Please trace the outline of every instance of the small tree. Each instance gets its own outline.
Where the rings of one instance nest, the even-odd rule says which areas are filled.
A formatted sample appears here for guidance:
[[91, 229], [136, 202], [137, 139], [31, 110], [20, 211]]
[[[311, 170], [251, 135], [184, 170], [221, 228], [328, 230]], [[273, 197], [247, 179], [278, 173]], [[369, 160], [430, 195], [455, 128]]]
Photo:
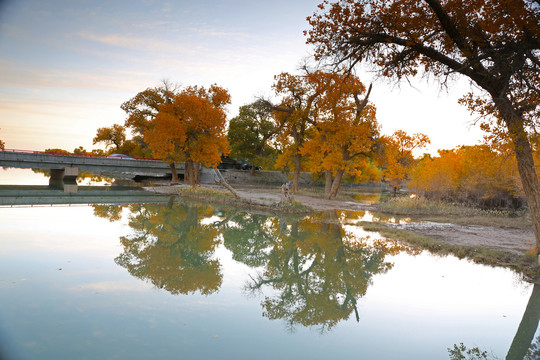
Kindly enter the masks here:
[[392, 187], [395, 196], [400, 189], [408, 177], [409, 173], [415, 162], [413, 151], [424, 147], [431, 142], [427, 135], [419, 133], [408, 135], [404, 130], [397, 130], [390, 136], [383, 136], [381, 140], [382, 146], [382, 153], [380, 159], [381, 165], [385, 168], [383, 173], [385, 177], [389, 182]]
[[100, 142], [105, 143], [106, 148], [114, 146], [113, 151], [119, 151], [121, 147], [122, 147], [126, 140], [125, 127], [115, 124], [111, 127], [98, 128], [96, 135], [93, 139], [93, 143], [94, 145]]
[[267, 167], [273, 166], [277, 154], [276, 150], [272, 147], [271, 142], [275, 136], [277, 131], [277, 127], [272, 115], [271, 110], [262, 101], [258, 101], [251, 104], [240, 107], [239, 115], [230, 120], [227, 138], [231, 147], [231, 156], [252, 162], [253, 166], [251, 172], [253, 176], [256, 165]]

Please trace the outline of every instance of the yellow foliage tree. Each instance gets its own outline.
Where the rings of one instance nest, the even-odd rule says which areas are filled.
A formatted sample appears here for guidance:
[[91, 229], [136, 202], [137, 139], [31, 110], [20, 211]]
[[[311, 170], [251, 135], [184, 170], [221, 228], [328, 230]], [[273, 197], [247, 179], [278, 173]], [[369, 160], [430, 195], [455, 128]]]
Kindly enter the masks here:
[[381, 156], [379, 160], [384, 169], [383, 173], [386, 179], [393, 188], [394, 196], [401, 188], [403, 183], [407, 178], [410, 170], [413, 166], [415, 161], [413, 154], [414, 149], [421, 149], [431, 142], [427, 135], [419, 133], [408, 135], [404, 130], [397, 130], [390, 136], [384, 136], [381, 138], [382, 148]]
[[427, 195], [432, 198], [481, 204], [486, 202], [490, 202], [497, 205], [510, 206], [520, 196], [524, 196], [519, 179], [515, 157], [493, 151], [488, 145], [477, 145], [475, 146], [465, 146], [452, 150], [441, 150], [438, 157], [433, 158], [427, 157], [421, 160], [411, 173], [410, 187]]
[[[311, 76], [311, 81], [321, 83], [320, 88], [324, 89], [317, 104], [316, 115], [312, 117], [313, 128], [309, 138], [300, 150], [302, 155], [308, 156], [307, 164], [312, 172], [325, 172], [325, 196], [332, 199], [337, 195], [343, 177], [346, 173], [352, 176], [373, 180], [378, 179], [378, 174], [371, 160], [373, 156], [377, 139], [379, 135], [379, 127], [375, 117], [375, 107], [367, 102], [371, 88], [366, 92], [366, 88], [355, 75], [343, 73], [333, 73], [318, 71]], [[359, 98], [361, 94], [366, 94], [362, 102]]]
[[282, 97], [280, 104], [276, 106], [270, 105], [273, 110], [277, 125], [280, 130], [277, 139], [281, 152], [276, 162], [276, 168], [283, 168], [291, 166], [293, 169], [293, 179], [292, 192], [297, 192], [299, 189], [299, 179], [302, 168], [302, 156], [301, 149], [312, 130], [312, 125], [317, 114], [317, 104], [319, 100], [326, 88], [327, 85], [317, 80], [317, 76], [320, 72], [311, 73], [307, 72], [303, 75], [294, 75], [287, 73], [282, 73], [276, 76], [273, 88], [276, 94]]
[[229, 149], [226, 134], [226, 119], [225, 106], [230, 103], [230, 96], [228, 91], [216, 85], [212, 85], [208, 88], [194, 86], [188, 87], [177, 93], [168, 101], [159, 107], [159, 111], [153, 121], [153, 126], [144, 132], [144, 138], [156, 158], [160, 158], [169, 163], [173, 176], [173, 182], [178, 182], [178, 177], [174, 162], [185, 161], [185, 179], [192, 187], [198, 183], [198, 163], [215, 168], [221, 160], [221, 155], [228, 155]]

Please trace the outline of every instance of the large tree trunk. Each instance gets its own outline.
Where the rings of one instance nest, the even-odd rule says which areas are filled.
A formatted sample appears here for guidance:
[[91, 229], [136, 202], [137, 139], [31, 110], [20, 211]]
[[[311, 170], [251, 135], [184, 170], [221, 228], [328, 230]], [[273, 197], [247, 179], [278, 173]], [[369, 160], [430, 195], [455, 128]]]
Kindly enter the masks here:
[[185, 163], [185, 182], [194, 187], [196, 184], [195, 172], [194, 163], [192, 160], [187, 160]]
[[299, 191], [299, 180], [301, 169], [301, 154], [295, 154], [293, 158], [294, 164], [293, 181], [293, 185], [291, 191], [293, 193], [295, 193]]
[[492, 97], [501, 116], [505, 122], [510, 136], [513, 142], [517, 165], [530, 213], [536, 240], [536, 255], [539, 255], [540, 243], [540, 183], [536, 171], [530, 143], [524, 127], [524, 120], [513, 108], [511, 102], [505, 98], [498, 98]]
[[330, 195], [326, 198], [331, 199], [336, 197], [340, 187], [343, 175], [344, 175], [344, 169], [339, 169], [337, 172], [333, 182], [332, 183], [332, 187], [330, 193]]
[[172, 177], [171, 182], [173, 184], [178, 184], [179, 182], [178, 174], [176, 169], [174, 161], [170, 162], [169, 161], [169, 165], [171, 170]]
[[325, 198], [329, 198], [331, 193], [332, 183], [332, 172], [329, 170], [325, 170]]
[[193, 175], [195, 183], [196, 184], [198, 185], [199, 183], [200, 165], [200, 163], [198, 162], [194, 162], [194, 170]]

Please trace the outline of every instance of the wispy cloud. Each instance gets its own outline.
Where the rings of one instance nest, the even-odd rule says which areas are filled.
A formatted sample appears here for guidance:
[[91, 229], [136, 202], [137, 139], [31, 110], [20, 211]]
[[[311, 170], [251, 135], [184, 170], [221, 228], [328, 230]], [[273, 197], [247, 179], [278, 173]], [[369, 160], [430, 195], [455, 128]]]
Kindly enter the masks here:
[[148, 83], [148, 79], [152, 77], [152, 73], [140, 72], [132, 72], [125, 70], [116, 71], [112, 69], [109, 73], [97, 71], [100, 69], [92, 69], [92, 73], [82, 71], [33, 67], [26, 67], [17, 65], [7, 61], [0, 61], [0, 85], [9, 87], [20, 88], [48, 88], [55, 89], [64, 88], [75, 89], [121, 91], [130, 91], [144, 87]]
[[178, 52], [180, 51], [185, 54], [195, 55], [204, 50], [209, 51], [199, 44], [183, 45], [179, 42], [165, 40], [152, 37], [139, 37], [114, 34], [99, 34], [88, 32], [81, 32], [76, 35], [84, 39], [95, 41], [104, 44], [116, 47], [133, 50], [144, 51], [148, 56], [148, 51], [156, 55], [161, 55], [172, 52]]

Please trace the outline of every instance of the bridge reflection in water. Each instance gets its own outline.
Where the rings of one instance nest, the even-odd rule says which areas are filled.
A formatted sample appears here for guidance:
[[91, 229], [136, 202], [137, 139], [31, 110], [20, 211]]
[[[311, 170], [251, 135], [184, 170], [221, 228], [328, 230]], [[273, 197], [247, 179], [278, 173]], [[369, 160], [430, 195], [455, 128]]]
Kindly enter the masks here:
[[14, 185], [0, 185], [0, 206], [27, 206], [50, 205], [101, 204], [122, 204], [145, 203], [166, 203], [170, 200], [170, 195], [161, 195], [135, 187], [109, 186], [78, 186], [78, 192], [68, 192], [48, 186]]

